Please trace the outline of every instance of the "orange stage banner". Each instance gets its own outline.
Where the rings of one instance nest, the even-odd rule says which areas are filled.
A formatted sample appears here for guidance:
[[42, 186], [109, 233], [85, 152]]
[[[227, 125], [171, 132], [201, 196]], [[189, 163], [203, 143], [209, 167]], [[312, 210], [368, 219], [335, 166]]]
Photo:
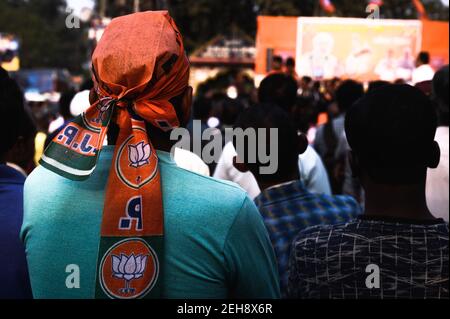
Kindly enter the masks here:
[[354, 78], [364, 81], [382, 79], [391, 81], [401, 78], [408, 80], [414, 67], [415, 58], [420, 51], [426, 51], [430, 52], [433, 67], [437, 69], [448, 62], [448, 23], [424, 20], [392, 20], [378, 19], [332, 18], [323, 17], [317, 18], [273, 17], [259, 16], [258, 21], [256, 68], [256, 73], [262, 77], [270, 71], [272, 57], [278, 55], [284, 58], [293, 57], [297, 59], [297, 71], [300, 76], [307, 75], [317, 78], [331, 78], [335, 76], [346, 78]]

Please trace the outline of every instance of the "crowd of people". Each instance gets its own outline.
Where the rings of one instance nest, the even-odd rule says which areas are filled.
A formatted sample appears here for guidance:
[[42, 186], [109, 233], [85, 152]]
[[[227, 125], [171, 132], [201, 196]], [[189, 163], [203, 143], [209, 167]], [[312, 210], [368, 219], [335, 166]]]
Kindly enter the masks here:
[[[289, 298], [314, 299], [416, 298], [449, 299], [448, 194], [448, 65], [430, 75], [429, 56], [422, 52], [416, 78], [427, 75], [413, 85], [397, 82], [374, 81], [366, 85], [350, 79], [315, 80], [295, 74], [295, 60], [274, 59], [275, 69], [255, 88], [238, 89], [237, 99], [228, 97], [225, 92], [202, 90], [194, 97], [189, 84], [189, 62], [185, 55], [181, 35], [171, 17], [165, 12], [145, 12], [117, 18], [108, 26], [92, 58], [92, 81], [87, 81], [78, 93], [70, 91], [61, 96], [59, 114], [51, 124], [41, 105], [29, 107], [18, 84], [0, 68], [0, 213], [0, 299], [119, 298], [221, 299], [230, 298], [268, 299]], [[203, 132], [211, 129], [219, 135], [228, 128], [253, 129], [259, 135], [263, 130], [277, 129], [278, 168], [274, 174], [262, 173], [265, 162], [249, 160], [250, 139], [243, 141], [244, 151], [233, 141], [224, 141], [215, 163], [205, 163], [195, 150], [173, 149], [172, 129], [185, 126], [204, 147]], [[194, 120], [200, 121], [201, 135], [196, 134]], [[269, 135], [267, 149], [272, 146]]]

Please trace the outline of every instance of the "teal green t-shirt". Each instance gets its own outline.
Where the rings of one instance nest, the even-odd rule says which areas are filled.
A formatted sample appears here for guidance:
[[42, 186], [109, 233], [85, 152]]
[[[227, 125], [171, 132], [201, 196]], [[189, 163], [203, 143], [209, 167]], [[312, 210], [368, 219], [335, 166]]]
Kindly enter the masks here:
[[[168, 153], [159, 152], [165, 223], [165, 254], [162, 270], [163, 297], [172, 299], [225, 298], [279, 298], [279, 282], [275, 256], [263, 220], [254, 204], [238, 186], [198, 175], [179, 168]], [[101, 153], [97, 168], [91, 177], [85, 182], [74, 182], [59, 176], [42, 167], [38, 167], [26, 181], [24, 193], [24, 219], [21, 236], [25, 244], [31, 282], [34, 297], [48, 299], [94, 298], [95, 292], [95, 277], [105, 188], [113, 155], [113, 147], [105, 147]], [[80, 279], [78, 288], [73, 280], [78, 273]]]

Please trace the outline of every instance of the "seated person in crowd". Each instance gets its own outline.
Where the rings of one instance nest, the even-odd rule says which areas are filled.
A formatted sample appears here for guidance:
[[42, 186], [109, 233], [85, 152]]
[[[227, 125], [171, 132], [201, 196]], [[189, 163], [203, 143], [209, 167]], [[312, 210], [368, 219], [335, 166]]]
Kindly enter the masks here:
[[439, 146], [434, 140], [437, 123], [436, 115], [430, 100], [419, 89], [406, 85], [387, 85], [369, 93], [348, 111], [345, 125], [346, 133], [351, 149], [351, 163], [354, 175], [359, 176], [366, 193], [366, 208], [363, 216], [351, 222], [338, 225], [316, 226], [302, 231], [293, 243], [290, 261], [289, 296], [293, 298], [317, 298], [350, 299], [373, 298], [411, 298], [416, 299], [449, 297], [449, 259], [448, 224], [432, 215], [426, 205], [425, 190], [427, 168], [436, 168], [439, 163]]
[[415, 85], [419, 83], [427, 81], [431, 81], [433, 78], [435, 73], [433, 69], [430, 65], [430, 56], [429, 52], [424, 51], [419, 53], [416, 60], [416, 67], [413, 72], [412, 75], [412, 84]]
[[[294, 109], [297, 99], [297, 94], [298, 86], [296, 81], [291, 77], [287, 75], [279, 73], [270, 75], [262, 81], [258, 91], [258, 98], [260, 103], [277, 105], [293, 116]], [[306, 150], [303, 154], [297, 154], [298, 168], [300, 174], [300, 178], [308, 191], [315, 193], [332, 195], [327, 173], [320, 157], [312, 146], [308, 146]], [[251, 172], [241, 173], [233, 165], [233, 159], [236, 155], [236, 150], [231, 142], [225, 145], [214, 174], [214, 178], [232, 181], [239, 184], [243, 189], [247, 191], [250, 197], [254, 199], [261, 193], [261, 191], [255, 178]]]
[[[49, 146], [41, 161], [42, 166], [35, 170], [25, 184], [25, 216], [21, 235], [25, 243], [34, 298], [128, 299], [145, 298], [278, 298], [280, 294], [275, 255], [262, 219], [255, 205], [238, 186], [189, 172], [177, 166], [169, 153], [174, 142], [170, 141], [171, 127], [185, 126], [190, 116], [192, 89], [188, 86], [189, 64], [178, 29], [166, 11], [138, 13], [113, 19], [107, 28], [93, 55], [92, 62], [95, 86], [91, 93], [91, 106], [85, 115], [77, 118], [62, 131]], [[103, 147], [103, 138], [107, 133], [110, 146]]]
[[428, 207], [434, 216], [442, 218], [448, 222], [449, 220], [449, 66], [447, 65], [437, 72], [433, 80], [433, 96], [437, 105], [438, 113], [438, 126], [435, 139], [439, 145], [441, 152], [441, 156], [439, 166], [435, 169], [428, 169], [426, 190]]
[[34, 138], [36, 134], [36, 128], [30, 114], [24, 105], [23, 94], [16, 82], [10, 78], [4, 69], [0, 68], [0, 189], [0, 263], [2, 271], [0, 273], [0, 299], [27, 299], [32, 297], [31, 293], [24, 247], [20, 239], [19, 234], [23, 218], [23, 188], [29, 166], [33, 164], [34, 148]]
[[[250, 162], [248, 154], [241, 154], [237, 144], [238, 158], [243, 159], [244, 164], [234, 161], [236, 168], [243, 172], [250, 171], [256, 178], [262, 192], [255, 200], [269, 233], [277, 258], [281, 282], [282, 295], [286, 297], [286, 292], [288, 276], [288, 265], [291, 243], [299, 231], [313, 225], [332, 224], [347, 222], [357, 217], [361, 212], [361, 208], [353, 198], [348, 196], [332, 196], [324, 194], [315, 194], [308, 191], [301, 180], [297, 165], [298, 155], [303, 153], [307, 147], [307, 140], [305, 135], [298, 135], [296, 128], [285, 111], [273, 105], [266, 105], [262, 104], [245, 110], [235, 125], [245, 130], [250, 128], [257, 132], [261, 128], [268, 130], [273, 129], [278, 129], [277, 145], [278, 143], [278, 168], [275, 174], [265, 174], [260, 168], [266, 165], [258, 163], [254, 164]], [[270, 135], [270, 139], [277, 137]]]
[[272, 58], [271, 71], [271, 73], [281, 73], [283, 70], [283, 62], [284, 62], [282, 57], [277, 55]]
[[296, 62], [294, 58], [293, 57], [289, 57], [286, 61], [286, 68], [285, 73], [293, 78], [298, 82], [299, 81], [299, 77], [296, 71]]

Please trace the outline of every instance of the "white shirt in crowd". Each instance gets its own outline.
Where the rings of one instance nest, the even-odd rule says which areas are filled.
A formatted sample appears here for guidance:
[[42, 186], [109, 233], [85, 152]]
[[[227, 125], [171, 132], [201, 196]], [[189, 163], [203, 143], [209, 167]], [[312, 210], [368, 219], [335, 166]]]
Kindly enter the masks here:
[[[311, 146], [308, 146], [307, 150], [299, 156], [299, 167], [300, 177], [305, 186], [311, 193], [326, 194], [331, 195], [331, 189], [326, 170], [319, 156]], [[261, 192], [261, 191], [255, 178], [251, 172], [242, 173], [235, 168], [233, 164], [233, 159], [237, 154], [233, 144], [230, 142], [224, 147], [223, 152], [220, 158], [214, 174], [214, 178], [231, 181], [236, 183], [242, 187], [248, 194], [250, 198], [255, 199]]]
[[432, 67], [429, 64], [425, 64], [418, 67], [413, 71], [412, 78], [412, 84], [415, 85], [415, 84], [427, 81], [432, 81], [434, 76], [435, 72]]
[[71, 102], [70, 106], [70, 110], [71, 114], [75, 117], [80, 115], [87, 110], [90, 106], [90, 99], [89, 101], [90, 92], [89, 90], [85, 90], [80, 92], [75, 95]]
[[49, 133], [51, 134], [57, 130], [62, 126], [63, 126], [65, 122], [63, 117], [61, 116], [59, 116], [59, 117], [50, 123], [48, 130]]
[[435, 139], [440, 146], [441, 152], [440, 165], [435, 169], [429, 169], [428, 172], [426, 188], [426, 195], [428, 207], [434, 216], [438, 218], [442, 218], [449, 223], [449, 127], [438, 127]]
[[205, 176], [210, 176], [210, 172], [209, 168], [198, 155], [188, 151], [180, 148], [176, 148], [173, 155], [173, 159], [177, 165], [179, 167], [186, 170]]

